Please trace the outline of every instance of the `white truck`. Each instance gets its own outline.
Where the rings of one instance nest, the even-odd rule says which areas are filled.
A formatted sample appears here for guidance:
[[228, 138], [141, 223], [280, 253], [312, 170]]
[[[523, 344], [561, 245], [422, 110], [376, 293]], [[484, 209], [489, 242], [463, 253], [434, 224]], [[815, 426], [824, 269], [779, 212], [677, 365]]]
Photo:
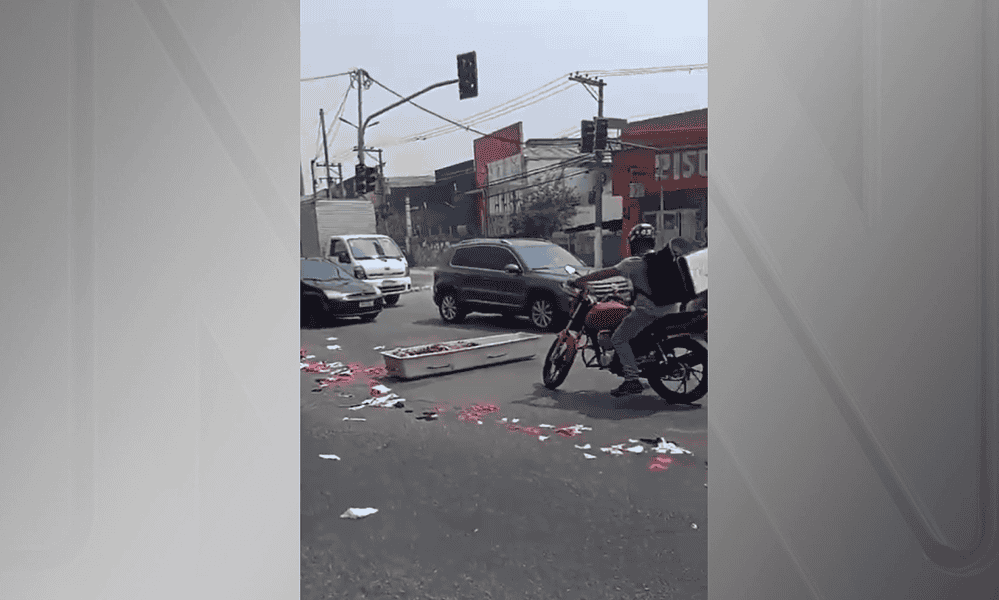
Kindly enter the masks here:
[[395, 305], [402, 294], [413, 292], [408, 261], [391, 237], [377, 234], [374, 207], [370, 201], [362, 199], [347, 200], [303, 197], [301, 203], [301, 253], [304, 258], [322, 258], [332, 260], [346, 267], [358, 278], [378, 287], [385, 296], [386, 305]]

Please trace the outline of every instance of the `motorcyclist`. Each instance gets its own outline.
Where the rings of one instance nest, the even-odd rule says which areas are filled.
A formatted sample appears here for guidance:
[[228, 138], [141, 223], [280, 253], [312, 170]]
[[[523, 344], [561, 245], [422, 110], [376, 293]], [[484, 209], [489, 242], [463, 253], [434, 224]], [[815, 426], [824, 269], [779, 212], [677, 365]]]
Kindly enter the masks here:
[[656, 229], [649, 223], [639, 223], [629, 232], [628, 241], [631, 255], [614, 266], [577, 277], [569, 282], [573, 287], [582, 287], [585, 283], [617, 276], [627, 277], [632, 283], [633, 293], [631, 310], [620, 323], [612, 334], [611, 341], [621, 361], [624, 381], [609, 393], [616, 397], [643, 392], [643, 386], [639, 378], [640, 371], [630, 343], [639, 333], [656, 320], [667, 314], [678, 312], [681, 303], [673, 303], [661, 306], [655, 304], [651, 299], [652, 293], [649, 285], [644, 255], [655, 250]]

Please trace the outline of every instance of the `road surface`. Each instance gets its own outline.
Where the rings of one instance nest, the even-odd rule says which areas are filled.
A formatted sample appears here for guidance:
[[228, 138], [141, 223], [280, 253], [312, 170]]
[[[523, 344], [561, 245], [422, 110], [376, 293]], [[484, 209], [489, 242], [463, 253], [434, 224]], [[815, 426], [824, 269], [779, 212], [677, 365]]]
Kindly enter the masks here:
[[[692, 406], [668, 407], [648, 387], [643, 395], [617, 399], [606, 393], [620, 382], [608, 373], [575, 365], [566, 382], [555, 392], [541, 386], [541, 363], [554, 334], [543, 334], [534, 359], [406, 382], [363, 376], [323, 388], [315, 382], [326, 375], [302, 372], [301, 411], [302, 598], [515, 599], [706, 599], [707, 540], [706, 397]], [[376, 346], [392, 348], [532, 329], [526, 320], [472, 315], [461, 325], [445, 325], [438, 316], [429, 289], [405, 296], [371, 323], [326, 323], [319, 329], [302, 329], [302, 345], [311, 362], [322, 361], [377, 367], [385, 364]], [[379, 382], [404, 399], [404, 408], [350, 407], [371, 396], [369, 386]], [[379, 512], [357, 519], [339, 518], [348, 508], [370, 508]], [[654, 452], [660, 437], [691, 453]], [[587, 428], [570, 438], [554, 429], [575, 424]], [[600, 450], [617, 444], [643, 452], [610, 453]], [[429, 286], [430, 274], [417, 272], [413, 283]]]

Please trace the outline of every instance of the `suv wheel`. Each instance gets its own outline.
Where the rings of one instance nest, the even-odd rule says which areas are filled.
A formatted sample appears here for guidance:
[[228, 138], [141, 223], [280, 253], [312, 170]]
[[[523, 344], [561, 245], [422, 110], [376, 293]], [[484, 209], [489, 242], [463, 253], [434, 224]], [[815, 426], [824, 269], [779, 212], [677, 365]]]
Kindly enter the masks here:
[[550, 331], [557, 328], [560, 316], [554, 298], [547, 294], [544, 294], [533, 297], [529, 305], [528, 316], [533, 326], [541, 330]]
[[440, 315], [445, 322], [452, 323], [459, 323], [464, 320], [467, 313], [461, 306], [453, 292], [448, 291], [441, 295], [438, 307]]

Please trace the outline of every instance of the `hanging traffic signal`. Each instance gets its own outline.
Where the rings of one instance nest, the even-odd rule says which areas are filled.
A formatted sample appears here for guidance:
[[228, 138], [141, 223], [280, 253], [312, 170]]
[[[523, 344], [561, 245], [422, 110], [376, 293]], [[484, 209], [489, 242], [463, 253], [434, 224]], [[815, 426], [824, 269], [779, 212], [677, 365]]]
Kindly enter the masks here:
[[378, 169], [374, 167], [368, 167], [365, 176], [365, 187], [367, 191], [376, 192], [378, 191]]
[[608, 129], [608, 119], [599, 117], [595, 119], [594, 128], [595, 129], [594, 134], [593, 146], [595, 150], [600, 151], [607, 149]]
[[477, 73], [476, 54], [475, 51], [458, 55], [457, 58], [459, 94], [459, 99], [462, 100], [469, 98], [473, 98], [477, 96]]
[[580, 151], [585, 154], [592, 153], [594, 150], [595, 132], [595, 126], [594, 121], [584, 120], [581, 123], [581, 146]]
[[359, 196], [363, 195], [369, 191], [367, 187], [367, 169], [364, 165], [358, 164], [355, 167], [355, 174], [354, 181], [355, 195]]

